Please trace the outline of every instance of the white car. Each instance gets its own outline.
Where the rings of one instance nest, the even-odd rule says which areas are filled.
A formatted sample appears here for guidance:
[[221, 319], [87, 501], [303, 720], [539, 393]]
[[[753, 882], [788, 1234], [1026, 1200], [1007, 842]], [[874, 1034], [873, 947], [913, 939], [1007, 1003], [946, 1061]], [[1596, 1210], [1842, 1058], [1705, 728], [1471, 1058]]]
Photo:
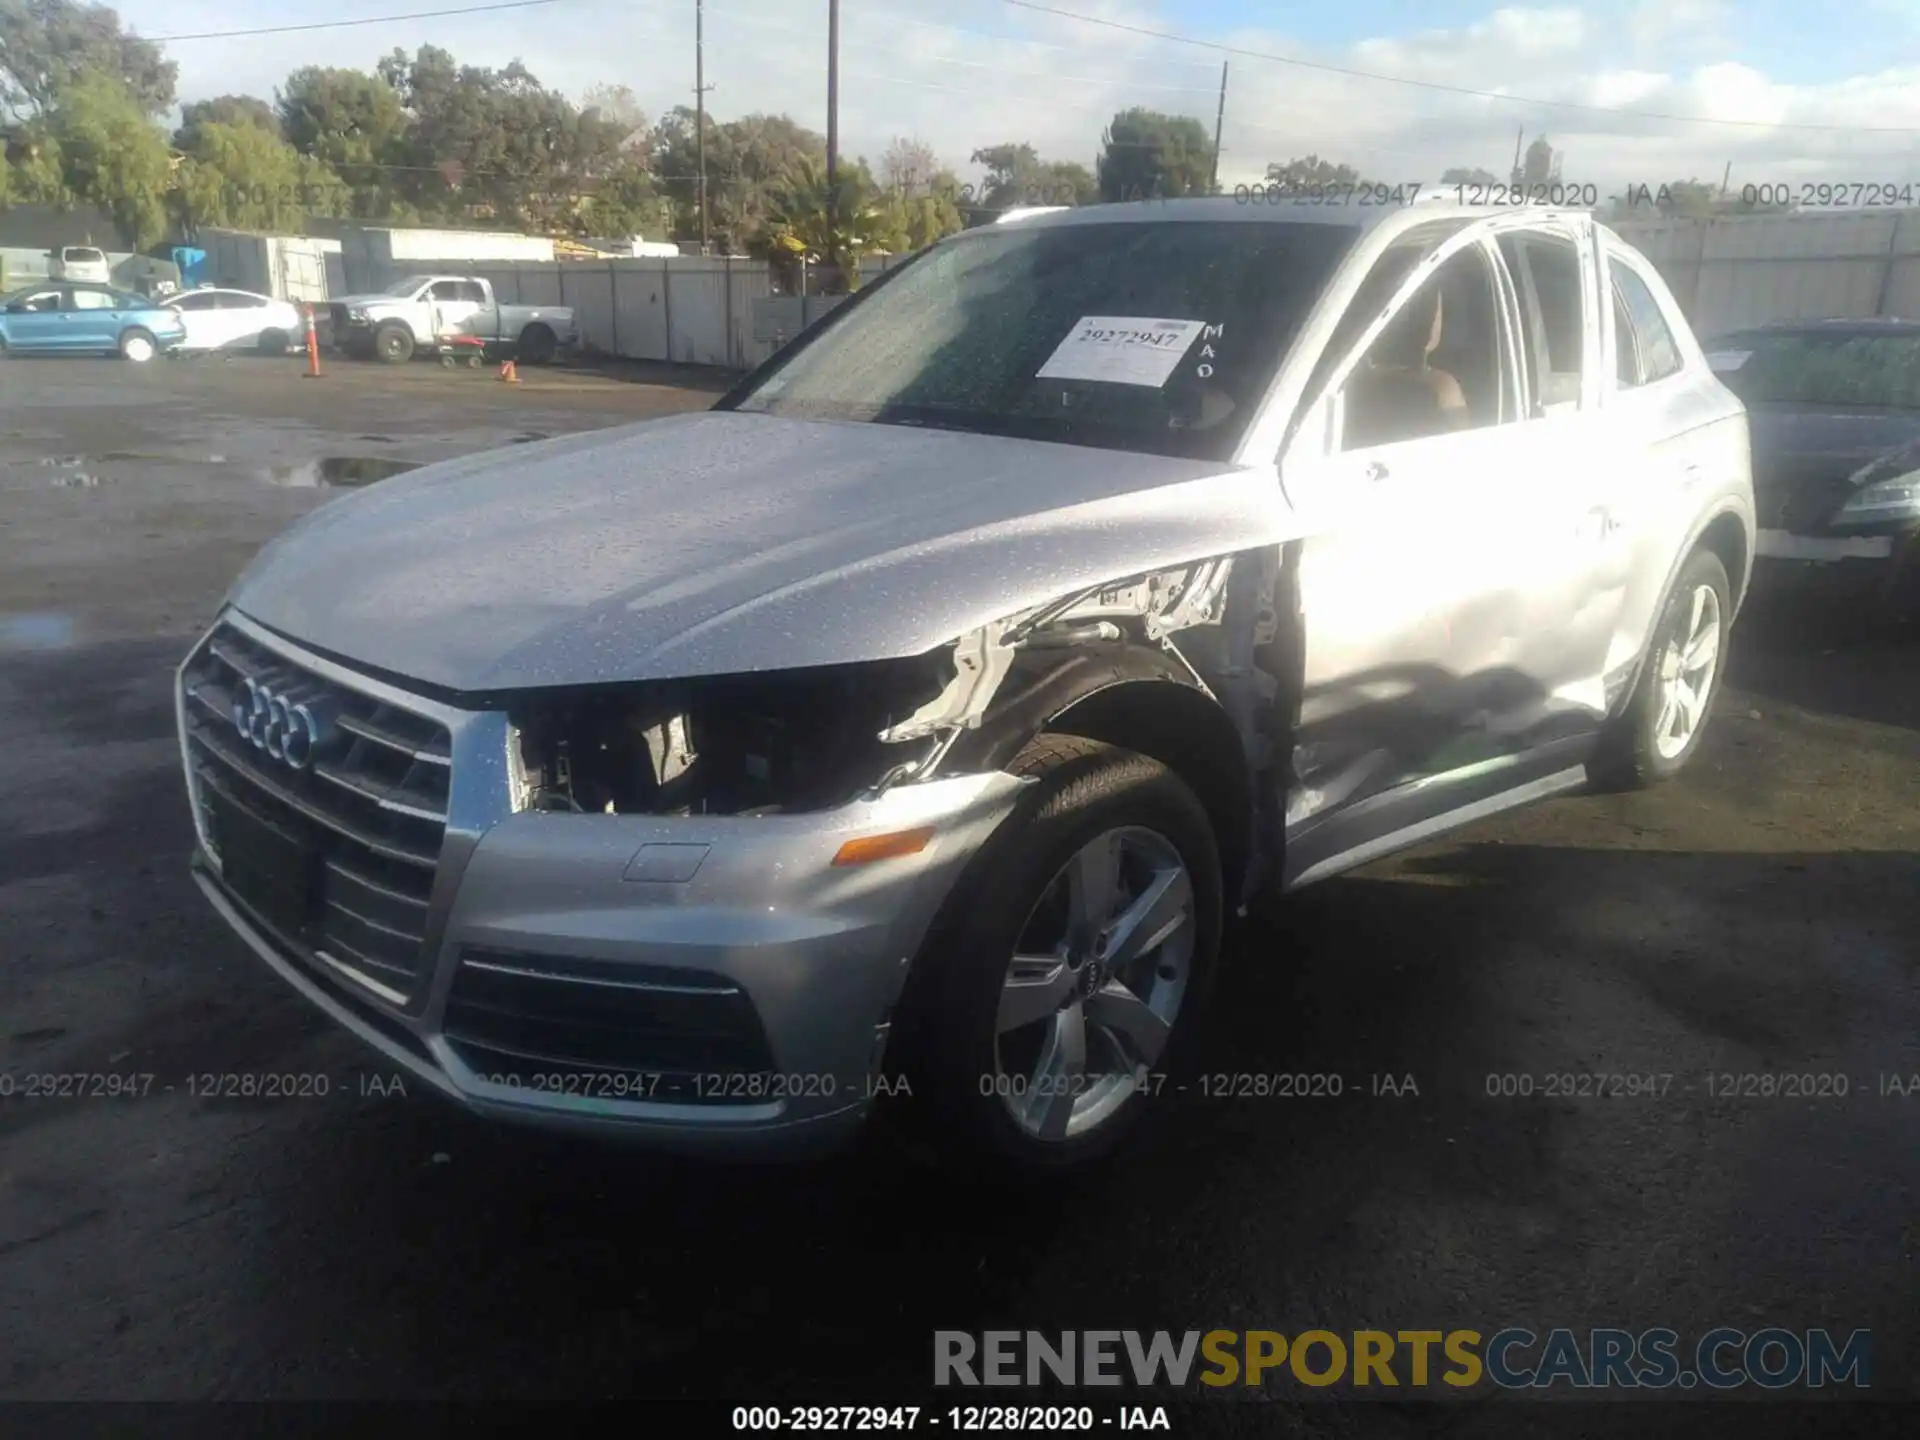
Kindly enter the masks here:
[[48, 252], [48, 273], [50, 279], [110, 284], [112, 279], [110, 262], [104, 252], [91, 246], [64, 246]]
[[248, 348], [275, 355], [284, 353], [290, 345], [305, 338], [307, 320], [293, 303], [235, 289], [204, 287], [167, 299], [166, 306], [180, 314], [186, 327], [187, 339], [179, 348], [183, 353]]

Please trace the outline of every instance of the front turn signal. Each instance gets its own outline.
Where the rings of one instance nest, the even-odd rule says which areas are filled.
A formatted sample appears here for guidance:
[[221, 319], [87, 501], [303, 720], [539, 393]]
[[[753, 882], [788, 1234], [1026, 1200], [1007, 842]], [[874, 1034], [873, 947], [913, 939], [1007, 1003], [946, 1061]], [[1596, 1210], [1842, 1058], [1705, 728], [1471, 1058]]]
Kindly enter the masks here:
[[920, 853], [936, 834], [936, 828], [930, 826], [915, 829], [859, 838], [845, 842], [837, 851], [831, 863], [838, 868]]

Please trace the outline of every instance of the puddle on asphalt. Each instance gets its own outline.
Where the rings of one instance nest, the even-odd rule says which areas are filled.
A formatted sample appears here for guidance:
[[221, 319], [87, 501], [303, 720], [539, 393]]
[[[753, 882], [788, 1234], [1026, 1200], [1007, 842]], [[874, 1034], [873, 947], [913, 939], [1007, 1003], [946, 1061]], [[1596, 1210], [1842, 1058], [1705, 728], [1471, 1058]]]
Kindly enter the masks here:
[[367, 485], [419, 468], [423, 462], [408, 461], [379, 457], [324, 457], [298, 464], [274, 466], [263, 472], [268, 482], [276, 486], [298, 488], [349, 488]]
[[69, 648], [75, 641], [75, 624], [72, 616], [57, 612], [37, 612], [0, 617], [0, 650], [46, 651]]

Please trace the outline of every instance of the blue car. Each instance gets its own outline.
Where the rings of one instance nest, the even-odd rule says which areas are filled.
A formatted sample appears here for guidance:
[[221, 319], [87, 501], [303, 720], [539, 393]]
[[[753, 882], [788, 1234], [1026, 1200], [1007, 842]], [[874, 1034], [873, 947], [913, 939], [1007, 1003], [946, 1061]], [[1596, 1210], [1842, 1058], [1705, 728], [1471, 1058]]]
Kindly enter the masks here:
[[0, 300], [0, 353], [92, 353], [115, 354], [140, 364], [179, 346], [187, 336], [180, 314], [150, 299], [98, 284], [68, 281], [51, 281], [14, 292]]

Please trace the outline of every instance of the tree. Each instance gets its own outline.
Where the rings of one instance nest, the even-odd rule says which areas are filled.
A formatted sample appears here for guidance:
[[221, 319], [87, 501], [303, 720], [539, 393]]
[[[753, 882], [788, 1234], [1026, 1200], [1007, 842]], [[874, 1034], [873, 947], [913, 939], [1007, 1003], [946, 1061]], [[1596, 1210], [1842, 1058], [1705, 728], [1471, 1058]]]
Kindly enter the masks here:
[[1191, 117], [1169, 115], [1136, 107], [1116, 113], [1103, 135], [1103, 150], [1098, 162], [1098, 181], [1100, 197], [1108, 201], [1207, 194], [1214, 160], [1211, 140], [1201, 122]]
[[[752, 114], [720, 125], [707, 117], [705, 143], [709, 229], [713, 240], [730, 253], [762, 253], [770, 241], [779, 196], [789, 191], [802, 161], [814, 161], [824, 174], [825, 138], [784, 115]], [[658, 184], [673, 204], [675, 239], [698, 240], [696, 114], [692, 107], [680, 106], [662, 118], [654, 133], [652, 168]]]
[[1032, 145], [1025, 143], [1005, 143], [973, 151], [970, 161], [987, 168], [975, 217], [976, 223], [993, 219], [999, 213], [1018, 206], [1041, 204], [1090, 204], [1100, 196], [1097, 181], [1084, 165], [1069, 161], [1043, 162]]
[[1450, 167], [1440, 176], [1440, 183], [1444, 185], [1462, 185], [1485, 186], [1499, 184], [1498, 178], [1494, 173], [1479, 167]]
[[631, 147], [644, 147], [648, 128], [647, 118], [630, 86], [603, 84], [590, 85], [583, 94], [580, 108], [587, 113], [598, 113], [601, 119], [621, 127], [627, 132], [623, 143]]
[[519, 60], [499, 69], [457, 65], [449, 52], [425, 45], [410, 59], [397, 50], [380, 63], [380, 76], [397, 91], [410, 119], [400, 148], [405, 156], [399, 187], [411, 202], [430, 213], [486, 219], [550, 231], [584, 232], [590, 223], [594, 186], [617, 174], [631, 181], [635, 160], [625, 148], [631, 129], [595, 110], [583, 112], [559, 92], [546, 88]]
[[398, 92], [382, 77], [353, 69], [306, 67], [292, 72], [276, 98], [280, 125], [288, 143], [311, 160], [322, 164], [356, 195], [351, 213], [368, 218], [398, 218], [406, 212], [392, 186], [395, 171], [388, 167], [405, 162], [404, 142], [409, 121]]
[[1349, 165], [1326, 160], [1314, 154], [1281, 162], [1270, 162], [1266, 168], [1267, 183], [1293, 190], [1310, 190], [1315, 187], [1321, 188], [1354, 186], [1363, 183], [1359, 172]]
[[1535, 139], [1527, 148], [1521, 165], [1512, 178], [1513, 183], [1531, 188], [1548, 185], [1557, 179], [1559, 171], [1559, 157], [1544, 135]]
[[885, 248], [889, 218], [884, 196], [862, 160], [838, 165], [832, 185], [827, 182], [824, 160], [802, 154], [773, 191], [771, 239], [790, 241], [806, 255], [821, 258], [839, 270], [846, 289], [858, 288], [858, 257], [864, 252]]
[[916, 198], [928, 194], [934, 178], [941, 168], [932, 147], [916, 137], [894, 137], [882, 157], [879, 179], [885, 188], [907, 198]]
[[58, 169], [63, 196], [109, 213], [130, 247], [140, 251], [160, 239], [167, 225], [166, 197], [173, 167], [164, 135], [148, 116], [141, 101], [115, 76], [94, 72], [64, 86], [46, 119], [45, 142]]
[[62, 91], [95, 73], [118, 81], [143, 116], [158, 116], [174, 104], [177, 64], [165, 59], [158, 45], [122, 30], [119, 15], [107, 5], [77, 3], [73, 0], [0, 0], [0, 105], [15, 122], [45, 113], [55, 106]]
[[275, 133], [248, 119], [234, 123], [207, 122], [198, 125], [175, 173], [171, 199], [174, 215], [189, 233], [205, 225], [271, 231], [298, 230], [311, 213], [343, 213], [349, 209], [344, 184], [321, 162], [300, 153]]
[[269, 102], [248, 95], [227, 95], [208, 100], [192, 102], [183, 107], [181, 124], [174, 134], [174, 148], [189, 152], [197, 147], [200, 128], [213, 123], [224, 125], [247, 124], [255, 126], [278, 138], [282, 134], [279, 114]]

